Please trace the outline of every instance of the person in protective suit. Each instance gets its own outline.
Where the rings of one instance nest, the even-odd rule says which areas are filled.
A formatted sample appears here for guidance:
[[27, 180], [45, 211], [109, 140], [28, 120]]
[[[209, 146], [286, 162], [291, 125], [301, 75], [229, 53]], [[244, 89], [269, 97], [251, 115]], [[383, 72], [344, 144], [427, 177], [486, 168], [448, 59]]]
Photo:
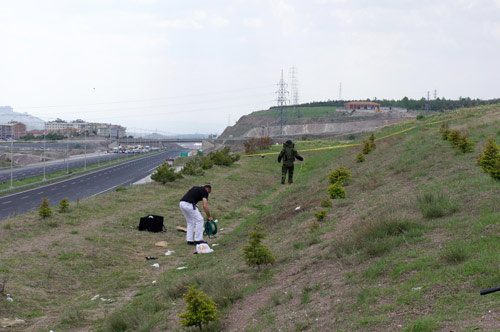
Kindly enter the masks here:
[[282, 171], [282, 176], [281, 183], [284, 185], [287, 172], [288, 172], [288, 182], [289, 184], [293, 183], [293, 178], [294, 164], [295, 158], [301, 161], [305, 160], [298, 154], [297, 150], [295, 150], [293, 142], [291, 140], [287, 140], [283, 145], [283, 148], [278, 157], [278, 162], [282, 162], [280, 161], [283, 160]]

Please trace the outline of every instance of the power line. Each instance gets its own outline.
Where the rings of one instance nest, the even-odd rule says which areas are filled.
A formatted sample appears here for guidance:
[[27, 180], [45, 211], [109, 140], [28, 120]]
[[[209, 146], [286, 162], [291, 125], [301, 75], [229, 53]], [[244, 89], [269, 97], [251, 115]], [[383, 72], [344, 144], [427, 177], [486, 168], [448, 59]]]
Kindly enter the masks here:
[[140, 102], [153, 101], [169, 99], [188, 98], [210, 95], [210, 96], [214, 95], [232, 93], [239, 91], [243, 91], [259, 89], [265, 88], [267, 89], [273, 85], [262, 85], [262, 86], [240, 89], [235, 89], [223, 91], [213, 93], [205, 93], [186, 95], [175, 96], [155, 98], [148, 99], [130, 100], [118, 101], [114, 101], [95, 103], [82, 104], [64, 105], [57, 105], [35, 106], [24, 106], [16, 107], [16, 109], [26, 109], [47, 108], [70, 107], [78, 107], [93, 106], [109, 104], [131, 103]]

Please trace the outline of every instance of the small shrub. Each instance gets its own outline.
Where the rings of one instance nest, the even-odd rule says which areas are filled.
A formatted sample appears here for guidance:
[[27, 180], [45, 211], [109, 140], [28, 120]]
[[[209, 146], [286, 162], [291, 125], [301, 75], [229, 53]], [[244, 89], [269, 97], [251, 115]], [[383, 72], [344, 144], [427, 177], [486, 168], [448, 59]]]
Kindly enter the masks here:
[[207, 324], [213, 321], [219, 320], [217, 307], [214, 301], [204, 293], [196, 289], [196, 286], [187, 286], [188, 292], [183, 295], [185, 301], [187, 305], [187, 312], [178, 315], [181, 319], [182, 317], [181, 324], [186, 327], [197, 326], [202, 331], [203, 324]]
[[249, 244], [243, 247], [245, 261], [248, 266], [256, 266], [260, 270], [261, 265], [271, 264], [275, 261], [275, 257], [271, 253], [269, 249], [261, 244], [262, 239], [267, 235], [263, 231], [262, 226], [254, 225], [254, 231], [249, 233]]
[[345, 167], [341, 166], [337, 169], [336, 169], [329, 174], [329, 183], [332, 184], [337, 184], [335, 183], [343, 184], [347, 184], [351, 176], [351, 174], [349, 170]]
[[462, 135], [460, 138], [460, 139], [457, 146], [463, 153], [472, 152], [473, 150], [474, 143], [468, 141], [468, 135]]
[[372, 150], [372, 145], [370, 141], [366, 141], [364, 142], [364, 146], [362, 152], [362, 153], [366, 155], [370, 153]]
[[122, 186], [118, 186], [115, 190], [117, 192], [126, 191], [127, 189], [127, 188]]
[[314, 213], [314, 214], [316, 217], [318, 221], [322, 221], [326, 216], [326, 210], [323, 210], [317, 213]]
[[477, 161], [477, 165], [481, 167], [483, 171], [487, 173], [496, 180], [500, 180], [500, 149], [495, 142], [494, 137], [489, 137], [488, 142], [486, 146], [483, 150], [481, 155]]
[[369, 141], [373, 144], [375, 141], [375, 135], [372, 133], [369, 138]]
[[39, 216], [43, 218], [47, 218], [51, 216], [52, 215], [52, 211], [50, 207], [49, 201], [47, 198], [43, 198], [41, 205], [40, 205], [38, 210]]
[[213, 163], [209, 157], [207, 156], [201, 156], [199, 163], [200, 167], [204, 170], [205, 170], [209, 169], [213, 167]]
[[59, 212], [63, 213], [68, 211], [69, 209], [69, 202], [67, 197], [65, 197], [60, 201], [59, 206]]
[[12, 224], [10, 223], [5, 223], [2, 228], [6, 230], [8, 230], [12, 229]]
[[365, 162], [366, 160], [365, 156], [362, 152], [358, 154], [356, 158], [356, 162], [358, 163]]
[[174, 167], [164, 162], [163, 164], [157, 167], [156, 172], [151, 175], [151, 179], [155, 181], [160, 183], [165, 184], [168, 182], [172, 182], [179, 178], [183, 178], [181, 174], [176, 173]]
[[268, 136], [264, 136], [266, 137], [260, 137], [256, 138], [252, 137], [243, 143], [245, 148], [245, 153], [250, 154], [255, 153], [257, 149], [258, 150], [262, 150], [271, 148], [272, 143], [272, 139]]
[[346, 137], [350, 140], [355, 140], [356, 138], [357, 137], [353, 134], [351, 134]]
[[416, 119], [418, 120], [422, 120], [426, 118], [425, 117], [424, 115], [417, 115]]
[[181, 171], [181, 174], [186, 175], [197, 176], [201, 176], [205, 175], [203, 170], [198, 164], [196, 159], [192, 159], [188, 161], [187, 161], [185, 165], [183, 167]]
[[346, 193], [344, 188], [338, 183], [333, 184], [328, 187], [328, 192], [330, 196], [331, 199], [342, 198], [342, 199], [346, 197]]
[[327, 198], [325, 199], [322, 201], [321, 200], [320, 206], [323, 207], [332, 207], [333, 205], [330, 199]]
[[439, 192], [435, 193], [431, 192], [420, 194], [417, 198], [419, 208], [425, 218], [440, 218], [458, 211], [458, 209], [443, 193]]
[[314, 221], [309, 225], [309, 229], [311, 233], [315, 233], [319, 228], [319, 222], [315, 220], [316, 221]]
[[210, 159], [213, 163], [213, 164], [221, 166], [229, 166], [235, 162], [239, 160], [240, 156], [237, 154], [230, 154], [230, 147], [226, 147], [221, 150], [217, 151], [216, 151], [210, 154]]
[[448, 136], [448, 139], [451, 143], [453, 147], [458, 147], [458, 145], [460, 141], [462, 136], [459, 130], [451, 130]]

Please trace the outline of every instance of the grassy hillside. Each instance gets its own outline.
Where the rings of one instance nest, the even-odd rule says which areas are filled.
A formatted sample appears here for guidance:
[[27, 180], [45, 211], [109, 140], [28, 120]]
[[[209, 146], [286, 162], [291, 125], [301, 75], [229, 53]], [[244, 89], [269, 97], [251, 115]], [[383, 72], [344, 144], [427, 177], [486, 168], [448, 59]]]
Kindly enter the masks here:
[[[280, 185], [280, 168], [275, 155], [244, 157], [230, 168], [214, 168], [201, 177], [187, 177], [166, 186], [152, 184], [85, 200], [71, 206], [71, 212], [43, 220], [34, 214], [16, 217], [0, 223], [0, 288], [13, 297], [13, 303], [0, 296], [0, 317], [25, 319], [27, 323], [11, 329], [15, 331], [166, 331], [182, 330], [177, 315], [186, 310], [182, 295], [186, 286], [195, 284], [215, 300], [221, 313], [221, 320], [207, 329], [213, 331], [496, 331], [499, 325], [500, 293], [479, 297], [479, 289], [500, 286], [500, 185], [474, 164], [490, 135], [500, 144], [500, 108], [490, 106], [463, 110], [388, 127], [375, 133], [377, 149], [367, 155], [364, 163], [354, 162], [362, 146], [328, 149], [344, 142], [314, 141], [297, 142], [297, 148], [306, 161], [296, 164], [294, 185]], [[221, 228], [218, 238], [210, 241], [216, 252], [205, 255], [193, 255], [193, 248], [185, 244], [184, 234], [175, 232], [175, 225], [185, 225], [177, 203], [188, 188], [208, 182], [214, 187], [208, 203]], [[260, 271], [246, 267], [241, 251], [255, 222], [262, 225], [267, 233], [264, 243], [277, 258], [273, 265]], [[347, 198], [331, 200], [333, 207], [320, 207], [321, 202], [327, 198], [328, 174], [342, 164], [352, 172], [352, 180], [346, 187]], [[438, 129], [443, 120], [452, 128], [468, 132], [470, 140], [476, 143], [474, 152], [463, 154], [442, 139]], [[161, 234], [143, 233], [135, 230], [139, 217], [150, 213], [164, 215], [168, 232]], [[315, 213], [326, 210], [326, 218], [315, 228]], [[154, 243], [161, 240], [169, 242], [168, 248], [155, 247]], [[147, 261], [145, 256], [157, 256], [159, 260]], [[165, 256], [167, 249], [176, 251], [173, 255]]]

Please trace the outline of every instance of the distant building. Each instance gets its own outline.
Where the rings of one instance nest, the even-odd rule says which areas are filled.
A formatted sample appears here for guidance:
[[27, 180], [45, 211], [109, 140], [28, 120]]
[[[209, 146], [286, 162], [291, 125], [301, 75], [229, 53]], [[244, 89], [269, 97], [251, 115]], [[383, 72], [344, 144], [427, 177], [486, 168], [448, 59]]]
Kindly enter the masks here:
[[0, 138], [3, 139], [12, 139], [16, 140], [20, 138], [21, 137], [26, 135], [26, 125], [22, 123], [13, 121], [9, 122], [10, 123], [0, 125]]
[[96, 133], [97, 136], [113, 138], [113, 139], [117, 139], [122, 138], [126, 136], [126, 128], [119, 125], [105, 124], [101, 124], [95, 123], [94, 126]]
[[92, 130], [92, 124], [90, 123], [85, 122], [82, 120], [77, 120], [69, 122], [59, 119], [54, 120], [56, 121], [50, 121], [46, 122], [45, 126], [45, 130], [48, 132], [55, 132], [63, 130], [72, 129], [76, 130], [79, 132], [83, 132], [87, 130]]
[[362, 102], [355, 101], [351, 102], [345, 103], [344, 107], [347, 109], [354, 109], [352, 110], [361, 109], [369, 109], [380, 111], [380, 104], [373, 102]]

